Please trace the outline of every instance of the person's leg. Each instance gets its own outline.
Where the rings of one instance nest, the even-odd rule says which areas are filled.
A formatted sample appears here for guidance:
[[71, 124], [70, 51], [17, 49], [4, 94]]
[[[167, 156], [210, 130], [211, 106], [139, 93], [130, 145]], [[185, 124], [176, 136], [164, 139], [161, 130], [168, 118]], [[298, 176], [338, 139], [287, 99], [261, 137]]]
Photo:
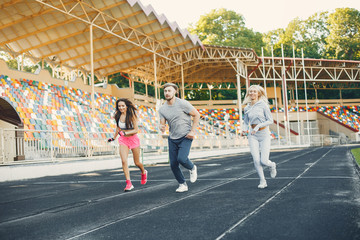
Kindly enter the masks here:
[[260, 134], [262, 135], [258, 137], [261, 138], [260, 144], [261, 158], [261, 164], [270, 167], [270, 174], [272, 178], [275, 178], [277, 174], [276, 167], [276, 163], [269, 160], [270, 151], [271, 141], [270, 132], [266, 130], [262, 130], [265, 131]]
[[273, 164], [274, 163], [269, 160], [270, 152], [271, 138], [269, 133], [265, 130], [262, 130], [265, 132], [261, 132], [261, 135], [259, 135], [259, 144], [261, 155], [260, 160], [261, 158], [261, 164], [271, 167]]
[[140, 147], [136, 147], [136, 148], [131, 149], [132, 152], [135, 165], [140, 169], [142, 174], [146, 173], [145, 172], [144, 166], [143, 165], [140, 161]]
[[128, 159], [129, 148], [125, 145], [121, 145], [119, 146], [120, 150], [120, 156], [121, 158], [123, 171], [125, 176], [126, 180], [130, 180], [130, 175], [128, 165], [127, 159]]
[[185, 179], [180, 168], [179, 163], [177, 158], [178, 156], [178, 151], [179, 149], [177, 141], [172, 139], [168, 138], [169, 152], [169, 156], [171, 169], [175, 177], [179, 184], [181, 184], [185, 183]]
[[260, 159], [259, 143], [257, 137], [254, 135], [249, 135], [248, 138], [249, 145], [251, 154], [253, 158], [255, 168], [259, 176], [260, 180], [260, 182], [265, 181], [264, 173], [263, 171], [263, 167], [261, 166]]
[[135, 147], [137, 148], [130, 149], [132, 150], [134, 162], [137, 167], [141, 170], [141, 183], [142, 185], [146, 184], [147, 180], [147, 174], [148, 176], [147, 170], [145, 170], [143, 165], [140, 161], [140, 147]]
[[181, 139], [181, 141], [178, 146], [179, 146], [179, 148], [177, 158], [178, 162], [184, 167], [189, 170], [193, 169], [194, 167], [194, 165], [190, 160], [188, 156], [189, 156], [190, 148], [191, 150], [192, 139], [189, 139], [184, 137], [184, 138]]

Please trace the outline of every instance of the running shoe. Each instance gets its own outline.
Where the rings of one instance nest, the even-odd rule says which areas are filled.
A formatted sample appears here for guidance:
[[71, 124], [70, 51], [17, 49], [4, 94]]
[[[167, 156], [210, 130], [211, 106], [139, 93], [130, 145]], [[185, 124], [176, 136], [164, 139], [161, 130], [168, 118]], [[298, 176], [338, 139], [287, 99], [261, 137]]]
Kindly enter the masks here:
[[124, 190], [125, 192], [132, 191], [130, 190], [134, 189], [134, 187], [131, 182], [130, 180], [126, 180], [126, 186]]
[[270, 174], [271, 178], [275, 178], [277, 174], [276, 165], [276, 164], [274, 161], [271, 167], [270, 168], [270, 172], [271, 170]]
[[190, 171], [190, 182], [192, 183], [196, 182], [197, 178], [197, 168], [195, 164], [192, 170], [188, 170]]
[[143, 185], [147, 183], [147, 181], [148, 173], [146, 169], [144, 172], [144, 174], [141, 174], [141, 184]]
[[262, 189], [267, 187], [267, 183], [266, 180], [264, 180], [260, 181], [260, 184], [258, 186], [258, 188]]
[[179, 186], [176, 190], [176, 192], [184, 192], [188, 191], [188, 187], [186, 183], [186, 182], [182, 184], [179, 184]]

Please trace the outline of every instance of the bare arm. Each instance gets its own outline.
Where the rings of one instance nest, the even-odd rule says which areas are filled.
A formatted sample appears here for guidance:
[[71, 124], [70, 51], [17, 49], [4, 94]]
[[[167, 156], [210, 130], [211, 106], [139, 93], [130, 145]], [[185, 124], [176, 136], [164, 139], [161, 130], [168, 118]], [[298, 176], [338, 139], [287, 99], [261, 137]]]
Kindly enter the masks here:
[[160, 130], [163, 134], [165, 132], [166, 128], [166, 120], [163, 118], [161, 118], [160, 121]]
[[197, 127], [199, 122], [200, 116], [199, 112], [195, 109], [188, 114], [193, 117], [193, 121], [191, 131], [188, 133], [186, 137], [192, 139], [194, 139], [195, 133]]
[[113, 139], [117, 139], [116, 138], [120, 130], [119, 126], [118, 128], [117, 126], [116, 129]]

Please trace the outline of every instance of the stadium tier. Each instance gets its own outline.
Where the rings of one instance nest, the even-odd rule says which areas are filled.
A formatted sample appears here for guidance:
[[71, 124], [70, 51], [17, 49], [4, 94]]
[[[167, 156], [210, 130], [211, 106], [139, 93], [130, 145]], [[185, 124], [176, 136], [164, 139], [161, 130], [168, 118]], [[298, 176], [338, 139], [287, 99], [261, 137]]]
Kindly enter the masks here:
[[[50, 130], [57, 131], [59, 139], [63, 139], [84, 138], [86, 133], [96, 133], [93, 136], [105, 139], [113, 136], [115, 125], [113, 117], [114, 109], [116, 98], [105, 94], [95, 93], [95, 114], [91, 110], [91, 94], [80, 89], [77, 89], [24, 79], [12, 79], [4, 75], [0, 75], [0, 96], [9, 101], [19, 114], [24, 124], [24, 129], [36, 130], [40, 132], [27, 132], [25, 137], [29, 138], [40, 137], [43, 133], [39, 130]], [[225, 122], [227, 115], [229, 120], [228, 131], [234, 134], [239, 125], [239, 115], [237, 109], [200, 109], [199, 112], [203, 121], [200, 122], [197, 133], [206, 137], [213, 132], [222, 135], [226, 135], [226, 127]], [[317, 111], [322, 113], [343, 124], [359, 131], [360, 127], [359, 112], [360, 106], [354, 106], [350, 107], [309, 107], [309, 112]], [[157, 115], [154, 108], [143, 106], [137, 106], [138, 108], [140, 133], [146, 134], [157, 133]], [[293, 112], [298, 110], [291, 106], [288, 111]], [[307, 111], [301, 106], [298, 111]], [[277, 137], [276, 133], [272, 132], [273, 139]], [[279, 109], [282, 113], [285, 109]], [[276, 111], [273, 107], [272, 112]]]
[[[19, 114], [24, 124], [24, 129], [39, 130], [48, 130], [59, 131], [59, 138], [84, 138], [84, 133], [91, 132], [99, 133], [104, 138], [108, 138], [113, 136], [115, 125], [113, 117], [114, 109], [116, 98], [105, 94], [95, 93], [95, 113], [91, 112], [90, 102], [91, 97], [90, 93], [84, 92], [80, 89], [76, 89], [23, 79], [17, 80], [1, 75], [0, 78], [0, 96], [9, 101]], [[154, 121], [155, 121], [155, 111], [149, 107], [139, 106], [139, 114], [142, 121], [140, 128], [140, 133], [151, 133], [156, 132]], [[27, 137], [32, 137], [32, 133], [28, 133]]]
[[360, 131], [360, 116], [359, 109], [360, 111], [360, 106], [338, 106], [336, 107], [320, 107], [318, 111], [323, 113], [327, 116], [341, 123], [342, 124], [358, 131]]

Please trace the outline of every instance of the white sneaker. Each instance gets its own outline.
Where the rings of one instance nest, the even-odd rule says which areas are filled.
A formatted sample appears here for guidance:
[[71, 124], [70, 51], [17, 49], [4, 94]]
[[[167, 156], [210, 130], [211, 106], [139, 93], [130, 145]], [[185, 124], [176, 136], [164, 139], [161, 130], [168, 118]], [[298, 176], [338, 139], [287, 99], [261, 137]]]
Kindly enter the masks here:
[[188, 170], [190, 171], [190, 182], [192, 183], [196, 182], [197, 178], [197, 168], [195, 164], [192, 170]]
[[259, 182], [261, 183], [258, 185], [258, 188], [262, 189], [267, 187], [267, 182], [264, 180]]
[[275, 178], [277, 174], [276, 165], [276, 164], [274, 161], [273, 164], [270, 168], [270, 174], [271, 178]]
[[188, 187], [186, 183], [182, 183], [184, 184], [179, 184], [179, 186], [176, 190], [176, 192], [184, 192], [188, 191]]

